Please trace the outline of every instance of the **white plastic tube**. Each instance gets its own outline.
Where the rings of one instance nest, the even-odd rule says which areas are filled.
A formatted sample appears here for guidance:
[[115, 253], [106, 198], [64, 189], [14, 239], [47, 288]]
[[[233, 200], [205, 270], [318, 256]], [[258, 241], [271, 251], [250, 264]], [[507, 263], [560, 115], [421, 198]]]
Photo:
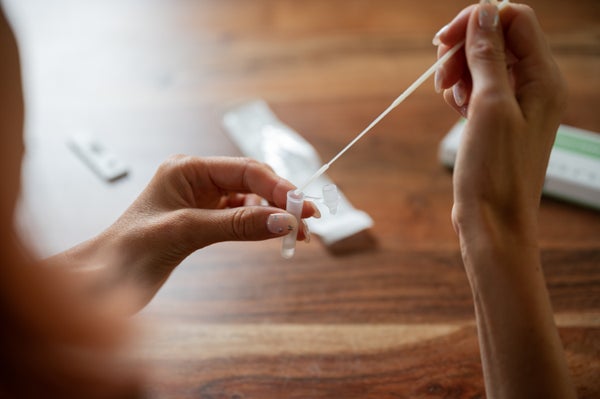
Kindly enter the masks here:
[[296, 217], [298, 227], [283, 238], [281, 253], [282, 257], [289, 259], [293, 257], [295, 250], [298, 230], [302, 224], [301, 217], [304, 200], [304, 193], [294, 190], [290, 190], [287, 194], [287, 198], [286, 211], [290, 213]]

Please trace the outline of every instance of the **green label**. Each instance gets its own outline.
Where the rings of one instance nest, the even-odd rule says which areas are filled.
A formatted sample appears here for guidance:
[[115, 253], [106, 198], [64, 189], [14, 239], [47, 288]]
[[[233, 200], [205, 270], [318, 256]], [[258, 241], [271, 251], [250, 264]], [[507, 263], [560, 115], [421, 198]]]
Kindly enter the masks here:
[[581, 136], [559, 129], [555, 140], [554, 147], [589, 156], [600, 159], [600, 137], [596, 139]]

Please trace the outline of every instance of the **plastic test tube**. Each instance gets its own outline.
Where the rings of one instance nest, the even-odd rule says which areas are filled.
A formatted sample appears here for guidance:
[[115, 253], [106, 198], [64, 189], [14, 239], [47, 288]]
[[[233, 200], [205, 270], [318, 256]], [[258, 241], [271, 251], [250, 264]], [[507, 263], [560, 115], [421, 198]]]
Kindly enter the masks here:
[[304, 199], [304, 193], [300, 192], [296, 192], [296, 190], [290, 190], [287, 194], [287, 198], [286, 211], [290, 213], [296, 217], [298, 227], [285, 236], [283, 240], [281, 252], [282, 257], [289, 259], [293, 257], [295, 250], [297, 236], [298, 230], [301, 225], [301, 217]]

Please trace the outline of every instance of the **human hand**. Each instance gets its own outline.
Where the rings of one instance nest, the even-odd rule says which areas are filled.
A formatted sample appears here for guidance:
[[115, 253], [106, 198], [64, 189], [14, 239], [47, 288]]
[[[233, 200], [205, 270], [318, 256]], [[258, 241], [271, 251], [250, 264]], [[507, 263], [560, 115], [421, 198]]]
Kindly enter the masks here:
[[436, 75], [436, 89], [443, 90], [446, 101], [462, 115], [468, 119], [454, 169], [454, 194], [453, 223], [459, 235], [469, 243], [482, 227], [506, 229], [528, 241], [536, 239], [536, 215], [550, 152], [566, 99], [565, 83], [553, 59], [534, 12], [525, 5], [509, 4], [498, 14], [497, 7], [483, 0], [482, 5], [468, 7], [436, 35], [433, 44], [439, 44], [438, 55], [442, 55], [454, 45], [466, 37], [465, 49], [450, 59]]
[[[147, 187], [123, 215], [108, 229], [97, 237], [75, 248], [68, 253], [70, 259], [80, 259], [79, 264], [92, 266], [106, 277], [89, 276], [92, 285], [104, 280], [104, 285], [112, 287], [126, 282], [138, 289], [140, 298], [135, 305], [136, 309], [150, 300], [172, 271], [183, 259], [196, 250], [221, 241], [261, 240], [283, 236], [293, 229], [298, 229], [298, 240], [307, 238], [303, 223], [299, 227], [295, 217], [280, 208], [285, 208], [288, 190], [296, 189], [290, 182], [276, 175], [267, 165], [246, 158], [201, 158], [185, 156], [176, 156], [163, 163]], [[317, 207], [305, 201], [302, 217], [319, 216]], [[261, 206], [263, 197], [271, 206]]]
[[436, 36], [433, 43], [439, 43], [438, 55], [443, 54], [466, 36], [465, 49], [446, 63], [436, 76], [436, 89], [443, 90], [446, 101], [468, 119], [464, 131], [454, 170], [454, 201], [452, 220], [459, 237], [463, 261], [473, 294], [486, 393], [491, 398], [572, 398], [576, 397], [554, 321], [552, 308], [546, 289], [537, 242], [537, 211], [549, 156], [565, 102], [565, 84], [553, 60], [533, 11], [525, 5], [508, 4], [501, 12], [499, 21], [496, 7], [484, 0], [479, 5], [467, 8]]

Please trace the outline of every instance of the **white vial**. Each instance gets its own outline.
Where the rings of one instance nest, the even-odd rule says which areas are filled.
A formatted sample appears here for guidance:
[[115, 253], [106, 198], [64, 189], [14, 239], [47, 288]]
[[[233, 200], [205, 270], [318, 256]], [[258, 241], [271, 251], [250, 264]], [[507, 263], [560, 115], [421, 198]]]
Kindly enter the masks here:
[[298, 231], [301, 225], [301, 217], [304, 199], [304, 193], [293, 190], [287, 192], [287, 198], [286, 211], [290, 213], [296, 217], [298, 227], [283, 238], [281, 253], [282, 257], [288, 259], [292, 258], [295, 252], [295, 249]]

